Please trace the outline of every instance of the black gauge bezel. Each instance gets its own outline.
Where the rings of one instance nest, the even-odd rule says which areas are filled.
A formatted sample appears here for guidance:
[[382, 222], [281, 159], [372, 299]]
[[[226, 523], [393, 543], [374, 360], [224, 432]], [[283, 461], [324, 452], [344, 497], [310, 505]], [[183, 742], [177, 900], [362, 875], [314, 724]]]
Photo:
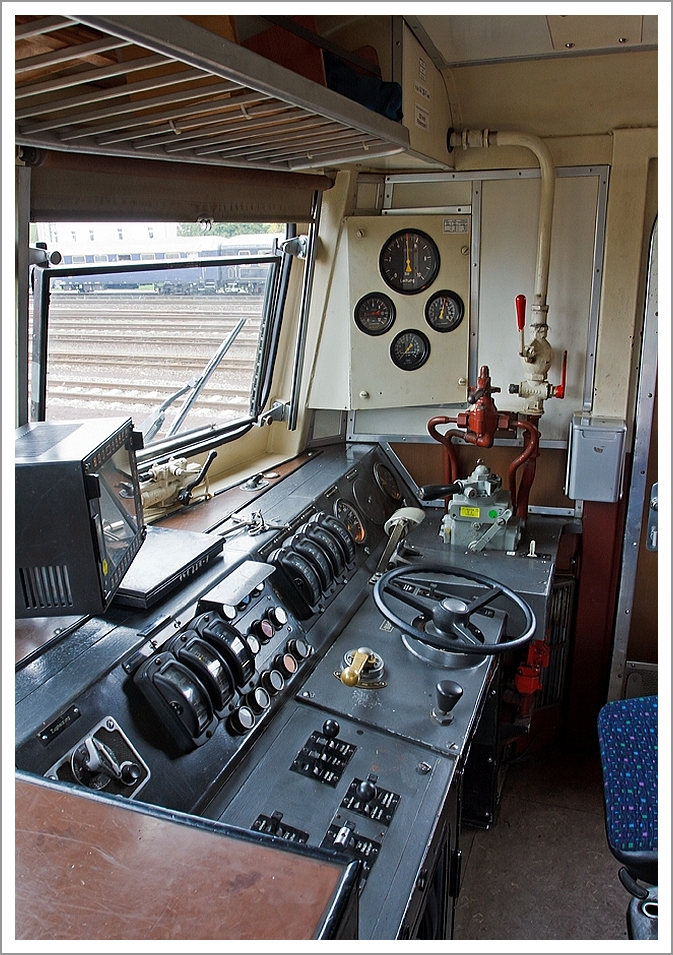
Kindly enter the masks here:
[[[379, 254], [379, 271], [386, 285], [394, 291], [406, 295], [418, 294], [428, 289], [435, 280], [439, 272], [441, 260], [438, 246], [434, 239], [426, 233], [418, 229], [401, 229], [391, 235], [384, 244]], [[406, 235], [417, 238], [427, 244], [432, 254], [431, 269], [427, 276], [418, 284], [414, 284], [413, 287], [406, 287], [397, 279], [390, 274], [390, 266], [385, 265], [384, 258], [388, 251], [398, 238]]]
[[373, 475], [377, 485], [390, 500], [399, 501], [403, 498], [397, 479], [389, 467], [381, 462], [375, 462], [373, 468]]
[[[334, 516], [340, 520], [346, 527], [355, 544], [362, 544], [366, 538], [367, 532], [364, 519], [356, 507], [347, 498], [338, 498], [334, 504]], [[349, 510], [353, 518], [355, 523], [359, 526], [362, 536], [356, 538], [351, 531], [350, 527], [346, 522], [339, 514], [339, 508], [345, 508]]]
[[[424, 311], [425, 320], [432, 329], [440, 333], [449, 333], [456, 330], [460, 326], [465, 314], [465, 308], [463, 300], [455, 291], [447, 289], [442, 289], [432, 295], [426, 303]], [[437, 300], [447, 298], [453, 302], [456, 308], [457, 317], [450, 327], [441, 327], [434, 323], [437, 321], [432, 319], [429, 314], [430, 309]]]
[[[431, 344], [426, 334], [418, 329], [408, 328], [400, 332], [393, 340], [390, 347], [390, 356], [394, 365], [401, 370], [406, 371], [414, 371], [420, 369], [428, 360], [431, 350]], [[396, 350], [400, 341], [407, 336], [412, 336], [422, 345], [422, 353], [419, 357], [403, 362], [402, 358], [396, 355]]]
[[[368, 335], [376, 337], [387, 333], [393, 327], [396, 317], [396, 308], [389, 296], [382, 292], [369, 292], [358, 301], [354, 309], [354, 321], [359, 330]], [[385, 327], [375, 330], [368, 327], [365, 322], [360, 313], [365, 304], [372, 299], [382, 299], [386, 304], [389, 311], [389, 318]]]

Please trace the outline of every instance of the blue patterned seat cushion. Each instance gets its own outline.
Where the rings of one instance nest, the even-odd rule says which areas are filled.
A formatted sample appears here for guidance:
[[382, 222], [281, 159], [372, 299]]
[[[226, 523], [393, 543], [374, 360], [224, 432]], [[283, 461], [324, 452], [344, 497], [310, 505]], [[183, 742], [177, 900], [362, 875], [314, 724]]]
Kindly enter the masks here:
[[657, 755], [658, 751], [657, 696], [611, 701], [601, 709], [598, 719], [598, 731], [603, 775], [607, 840], [614, 855], [628, 866], [629, 860], [642, 860], [653, 855], [655, 859], [658, 847], [657, 810], [658, 776]]

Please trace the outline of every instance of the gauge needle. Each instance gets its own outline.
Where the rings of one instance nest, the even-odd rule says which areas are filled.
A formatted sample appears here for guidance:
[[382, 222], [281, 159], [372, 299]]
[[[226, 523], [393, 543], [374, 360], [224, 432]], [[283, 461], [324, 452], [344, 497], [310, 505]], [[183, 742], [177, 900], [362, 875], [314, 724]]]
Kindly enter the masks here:
[[405, 238], [406, 250], [406, 263], [405, 272], [410, 273], [412, 270], [410, 258], [410, 254], [409, 239], [408, 234]]
[[403, 353], [403, 355], [406, 355], [413, 347], [414, 343], [412, 342], [410, 342], [410, 343], [407, 347]]

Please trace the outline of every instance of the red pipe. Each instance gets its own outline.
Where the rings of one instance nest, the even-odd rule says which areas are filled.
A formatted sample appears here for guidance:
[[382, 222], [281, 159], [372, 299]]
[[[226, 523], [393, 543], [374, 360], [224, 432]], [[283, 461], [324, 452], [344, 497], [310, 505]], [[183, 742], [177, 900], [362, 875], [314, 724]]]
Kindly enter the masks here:
[[[518, 420], [512, 423], [512, 427], [524, 429], [524, 451], [510, 465], [508, 472], [508, 479], [513, 509], [517, 516], [524, 520], [527, 518], [529, 493], [536, 473], [536, 460], [539, 455], [539, 432], [536, 426], [527, 420]], [[516, 479], [516, 471], [525, 464], [517, 494]]]

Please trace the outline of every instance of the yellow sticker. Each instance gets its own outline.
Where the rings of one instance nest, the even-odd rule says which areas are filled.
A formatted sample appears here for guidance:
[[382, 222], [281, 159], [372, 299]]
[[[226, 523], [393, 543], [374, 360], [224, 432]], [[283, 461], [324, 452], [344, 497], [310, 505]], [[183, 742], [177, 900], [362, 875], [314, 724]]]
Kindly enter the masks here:
[[104, 576], [107, 576], [108, 572], [108, 566], [109, 568], [108, 562], [106, 558], [104, 558], [102, 562], [102, 569]]
[[470, 518], [480, 518], [480, 508], [476, 507], [470, 507], [460, 506], [460, 516]]

